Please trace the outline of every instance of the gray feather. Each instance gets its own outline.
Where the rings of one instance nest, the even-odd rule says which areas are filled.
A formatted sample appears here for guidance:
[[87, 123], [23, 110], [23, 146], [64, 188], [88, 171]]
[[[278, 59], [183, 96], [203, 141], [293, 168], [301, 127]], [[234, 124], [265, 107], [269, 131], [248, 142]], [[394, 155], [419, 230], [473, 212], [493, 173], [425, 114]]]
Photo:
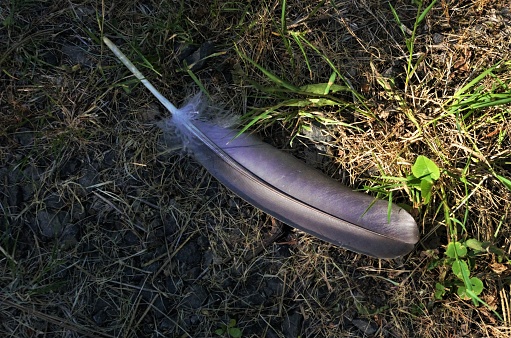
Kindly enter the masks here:
[[236, 137], [238, 130], [223, 127], [197, 119], [199, 105], [194, 101], [180, 109], [176, 108], [151, 85], [117, 49], [117, 51], [105, 40], [115, 53], [172, 113], [172, 117], [167, 120], [163, 126], [165, 131], [174, 130], [180, 133], [184, 145], [191, 153], [214, 177], [240, 197], [267, 213], [290, 225], [341, 247], [357, 252], [380, 258], [392, 258], [409, 253], [420, 238], [415, 220], [406, 211], [392, 204], [389, 217], [388, 202], [375, 199], [367, 194], [356, 192], [302, 162], [294, 157], [275, 148], [252, 135], [246, 133]]

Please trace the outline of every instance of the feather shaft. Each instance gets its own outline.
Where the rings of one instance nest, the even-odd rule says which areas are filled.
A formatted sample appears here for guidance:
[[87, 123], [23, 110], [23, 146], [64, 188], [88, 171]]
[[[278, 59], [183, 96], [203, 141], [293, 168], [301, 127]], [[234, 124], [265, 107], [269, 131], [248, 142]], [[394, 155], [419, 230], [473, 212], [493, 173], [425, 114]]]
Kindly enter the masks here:
[[177, 113], [178, 109], [167, 99], [155, 88], [123, 53], [118, 48], [109, 38], [103, 36], [103, 40], [105, 43], [124, 65], [139, 79], [142, 83], [162, 104], [165, 107], [173, 114]]

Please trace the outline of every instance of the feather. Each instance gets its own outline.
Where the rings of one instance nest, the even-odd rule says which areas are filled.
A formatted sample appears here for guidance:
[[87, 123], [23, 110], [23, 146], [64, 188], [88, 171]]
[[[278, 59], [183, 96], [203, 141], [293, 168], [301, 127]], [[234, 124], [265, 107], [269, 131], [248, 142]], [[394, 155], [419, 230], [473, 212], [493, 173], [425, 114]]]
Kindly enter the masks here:
[[387, 201], [379, 200], [361, 192], [356, 192], [291, 156], [262, 141], [254, 135], [244, 133], [238, 136], [239, 131], [197, 118], [202, 106], [201, 97], [196, 97], [179, 110], [154, 88], [112, 42], [105, 37], [104, 41], [117, 56], [172, 114], [161, 127], [167, 132], [174, 129], [178, 132], [184, 145], [197, 161], [230, 190], [248, 202], [272, 216], [298, 229], [341, 247], [360, 253], [379, 258], [393, 258], [407, 254], [413, 249], [419, 238], [418, 228], [414, 219], [403, 209], [392, 203], [390, 209]]

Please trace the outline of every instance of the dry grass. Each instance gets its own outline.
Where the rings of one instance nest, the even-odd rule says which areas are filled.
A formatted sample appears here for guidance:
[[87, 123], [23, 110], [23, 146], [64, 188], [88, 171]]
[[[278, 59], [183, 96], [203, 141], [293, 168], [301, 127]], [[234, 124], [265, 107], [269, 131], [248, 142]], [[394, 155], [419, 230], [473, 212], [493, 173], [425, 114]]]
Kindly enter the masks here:
[[[285, 30], [281, 21], [281, 2], [164, 1], [102, 3], [88, 0], [76, 3], [13, 0], [0, 3], [0, 182], [0, 334], [8, 337], [213, 337], [216, 330], [233, 318], [245, 337], [505, 337], [511, 335], [510, 284], [511, 193], [494, 175], [511, 178], [510, 104], [470, 111], [471, 115], [449, 114], [449, 98], [484, 71], [501, 61], [501, 66], [478, 84], [483, 91], [503, 83], [497, 94], [509, 94], [511, 77], [511, 16], [506, 1], [439, 1], [418, 28], [412, 61], [421, 60], [408, 79], [406, 73], [408, 53], [402, 33], [387, 3], [376, 1], [315, 1], [287, 2]], [[141, 69], [162, 92], [179, 104], [197, 88], [182, 61], [187, 46], [213, 42], [217, 53], [193, 72], [217, 103], [238, 114], [278, 103], [295, 93], [268, 93], [276, 85], [240, 55], [245, 55], [294, 86], [327, 82], [333, 70], [324, 59], [328, 58], [360, 97], [346, 92], [338, 97], [348, 103], [345, 109], [312, 106], [303, 109], [346, 124], [322, 126], [322, 139], [298, 128], [313, 122], [294, 107], [283, 107], [257, 126], [268, 140], [308, 160], [322, 158], [313, 164], [352, 187], [373, 187], [382, 183], [378, 176], [406, 176], [417, 155], [426, 155], [444, 170], [430, 205], [414, 205], [422, 237], [415, 251], [401, 260], [378, 260], [339, 249], [278, 223], [231, 194], [197, 164], [178, 150], [163, 148], [153, 121], [163, 111], [99, 41], [103, 33], [114, 39], [132, 60], [154, 67]], [[489, 307], [461, 299], [452, 288], [440, 301], [434, 297], [436, 282], [448, 284], [453, 278], [449, 265], [442, 264], [450, 234], [462, 241], [471, 238], [490, 242], [504, 253], [486, 252], [471, 257], [471, 274], [483, 280], [485, 288], [480, 296]], [[392, 4], [408, 31], [412, 29], [418, 8], [406, 0]], [[291, 34], [300, 33], [318, 50], [306, 47], [304, 56]], [[392, 188], [396, 202], [410, 203], [407, 187]], [[445, 204], [452, 219], [466, 220], [454, 233], [446, 226]], [[292, 147], [288, 145], [293, 133], [298, 132]]]

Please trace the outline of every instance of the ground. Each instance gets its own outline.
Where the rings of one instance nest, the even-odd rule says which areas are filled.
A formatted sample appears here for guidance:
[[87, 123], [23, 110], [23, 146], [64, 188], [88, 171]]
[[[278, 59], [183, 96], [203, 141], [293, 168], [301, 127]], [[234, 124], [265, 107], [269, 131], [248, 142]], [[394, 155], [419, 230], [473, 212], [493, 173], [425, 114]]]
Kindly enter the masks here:
[[[332, 1], [112, 1], [35, 1], [15, 0], [0, 2], [0, 308], [0, 334], [13, 337], [231, 337], [377, 337], [503, 337], [511, 335], [510, 273], [511, 173], [510, 151], [511, 14], [507, 1], [440, 1], [432, 2]], [[255, 122], [249, 130], [350, 187], [403, 204], [416, 219], [422, 236], [414, 251], [400, 259], [382, 260], [347, 251], [288, 227], [239, 199], [214, 179], [176, 143], [165, 142], [156, 122], [169, 115], [102, 43], [103, 34], [114, 41], [166, 97], [179, 106], [200, 89], [207, 92], [213, 105], [243, 118], [244, 124]], [[419, 154], [433, 160], [442, 169], [427, 203], [424, 189], [388, 177], [406, 178]], [[341, 90], [328, 95], [306, 92], [304, 85], [325, 84], [331, 79]], [[483, 291], [474, 297], [459, 288], [478, 281], [482, 281]], [[466, 265], [466, 276], [456, 271]]]

